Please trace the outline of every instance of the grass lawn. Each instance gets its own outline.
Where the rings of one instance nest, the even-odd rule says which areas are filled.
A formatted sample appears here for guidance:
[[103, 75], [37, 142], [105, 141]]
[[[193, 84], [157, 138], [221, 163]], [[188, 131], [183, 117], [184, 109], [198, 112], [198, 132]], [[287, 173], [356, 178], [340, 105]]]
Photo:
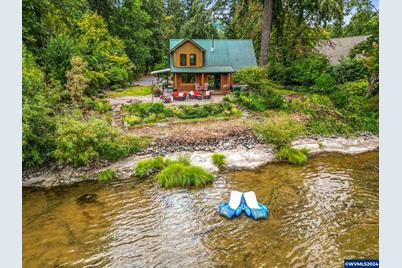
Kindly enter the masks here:
[[293, 94], [295, 93], [299, 93], [301, 92], [293, 91], [295, 90], [283, 89], [274, 89], [273, 92], [283, 95]]
[[125, 89], [115, 91], [111, 91], [106, 94], [111, 97], [131, 96], [142, 96], [151, 94], [152, 90], [152, 86], [132, 86]]

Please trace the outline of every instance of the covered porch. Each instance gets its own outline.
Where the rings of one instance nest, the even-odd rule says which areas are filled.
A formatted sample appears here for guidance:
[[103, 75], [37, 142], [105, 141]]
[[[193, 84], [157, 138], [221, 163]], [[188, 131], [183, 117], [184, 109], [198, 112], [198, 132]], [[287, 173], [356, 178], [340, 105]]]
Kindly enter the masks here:
[[204, 88], [208, 87], [212, 94], [218, 95], [230, 93], [230, 89], [233, 84], [233, 73], [229, 72], [223, 73], [173, 73], [173, 86], [174, 90], [187, 92], [195, 89], [195, 85], [197, 84]]

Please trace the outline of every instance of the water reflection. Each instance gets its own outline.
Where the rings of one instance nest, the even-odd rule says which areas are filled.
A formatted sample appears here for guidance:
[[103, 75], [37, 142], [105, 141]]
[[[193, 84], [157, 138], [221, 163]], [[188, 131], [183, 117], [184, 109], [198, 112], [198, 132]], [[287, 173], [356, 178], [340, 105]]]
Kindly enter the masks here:
[[[108, 185], [92, 183], [83, 183], [72, 187], [46, 191], [23, 190], [23, 267], [69, 266], [90, 267], [154, 267], [226, 266], [231, 267], [327, 267], [340, 266], [345, 258], [378, 258], [378, 153], [374, 152], [357, 156], [323, 155], [312, 158], [306, 166], [300, 167], [283, 164], [270, 165], [258, 170], [229, 172], [204, 189], [177, 189], [169, 190], [161, 189], [153, 180], [114, 182]], [[228, 197], [231, 189], [243, 191], [254, 190], [261, 201], [269, 204], [271, 214], [268, 220], [256, 222], [244, 216], [229, 221], [217, 215], [217, 205]], [[99, 196], [95, 203], [79, 205], [74, 200], [83, 193], [95, 193]]]

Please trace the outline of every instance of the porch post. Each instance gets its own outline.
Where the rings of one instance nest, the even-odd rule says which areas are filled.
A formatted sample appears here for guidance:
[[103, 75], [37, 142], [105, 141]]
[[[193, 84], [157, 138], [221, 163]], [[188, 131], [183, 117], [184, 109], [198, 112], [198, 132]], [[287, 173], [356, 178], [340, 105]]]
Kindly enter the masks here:
[[203, 87], [204, 83], [204, 73], [202, 73], [202, 77], [201, 82], [202, 82], [201, 84]]

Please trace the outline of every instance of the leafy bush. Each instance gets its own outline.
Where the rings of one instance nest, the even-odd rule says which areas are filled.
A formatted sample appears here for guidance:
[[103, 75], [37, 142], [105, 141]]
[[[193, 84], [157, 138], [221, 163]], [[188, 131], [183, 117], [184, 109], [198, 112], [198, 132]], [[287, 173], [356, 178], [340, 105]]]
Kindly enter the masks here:
[[353, 81], [367, 78], [367, 69], [364, 63], [363, 59], [345, 58], [338, 64], [333, 66], [331, 72], [332, 77], [334, 77], [337, 83], [344, 83], [349, 81]]
[[341, 108], [345, 107], [349, 102], [349, 94], [344, 91], [340, 91], [338, 90], [331, 94], [330, 97], [332, 101], [336, 107]]
[[268, 79], [267, 78], [266, 69], [262, 67], [243, 67], [238, 70], [238, 71], [234, 73], [234, 80], [242, 84], [247, 84], [252, 91], [258, 91], [262, 89], [267, 87], [270, 83]]
[[284, 65], [280, 63], [270, 63], [267, 70], [268, 78], [272, 80], [273, 81], [278, 82], [284, 84], [288, 84], [289, 82], [289, 68], [288, 68]]
[[323, 56], [314, 54], [307, 57], [300, 58], [295, 61], [290, 67], [289, 72], [289, 76], [286, 82], [290, 84], [309, 86], [313, 85], [318, 77], [323, 73], [325, 73], [329, 68], [329, 63], [328, 59]]
[[108, 169], [101, 171], [97, 174], [97, 180], [102, 182], [103, 181], [107, 181], [112, 179], [116, 177], [116, 173], [114, 169], [108, 168]]
[[181, 105], [177, 107], [175, 114], [178, 118], [183, 119], [190, 119], [210, 117], [227, 116], [237, 116], [242, 113], [233, 105], [229, 103], [218, 103], [216, 104], [194, 105], [193, 106], [189, 105]]
[[138, 161], [138, 162], [134, 168], [135, 175], [139, 176], [140, 177], [148, 177], [162, 170], [167, 164], [164, 158], [159, 156], [157, 157], [151, 158]]
[[142, 121], [140, 117], [133, 115], [128, 115], [126, 116], [125, 116], [123, 120], [128, 126], [132, 126], [140, 124]]
[[226, 164], [225, 155], [220, 153], [213, 153], [211, 157], [213, 162], [216, 166], [220, 167]]
[[226, 96], [224, 100], [234, 103], [238, 103], [244, 108], [256, 111], [264, 111], [268, 109], [276, 109], [281, 108], [284, 102], [282, 95], [275, 93], [265, 92], [261, 94], [255, 94], [251, 95], [247, 92], [235, 92]]
[[196, 187], [204, 185], [213, 180], [215, 176], [211, 173], [198, 166], [187, 165], [182, 163], [176, 162], [178, 163], [173, 163], [164, 168], [160, 173], [156, 175], [156, 179], [161, 186], [166, 188], [182, 186], [183, 187], [196, 186]]
[[284, 105], [284, 109], [289, 111], [292, 112], [300, 112], [306, 114], [311, 114], [312, 112], [311, 105], [310, 101], [306, 98], [307, 99], [302, 99], [296, 98], [289, 101]]
[[331, 75], [327, 73], [323, 73], [316, 78], [312, 87], [312, 90], [317, 93], [323, 94], [327, 94], [333, 91], [335, 87], [335, 83], [336, 83], [334, 79]]
[[98, 159], [113, 160], [128, 156], [131, 153], [141, 150], [147, 143], [148, 139], [124, 134], [120, 129], [113, 127], [104, 120], [92, 117], [88, 121], [84, 121], [71, 117], [65, 117], [57, 125], [56, 136], [55, 140], [56, 144], [56, 148], [53, 154], [57, 161], [62, 164], [70, 164], [74, 166], [80, 166], [87, 165]]
[[99, 99], [95, 99], [90, 97], [82, 97], [82, 100], [85, 106], [87, 106], [92, 110], [104, 113], [112, 110], [112, 107], [110, 103], [106, 100]]
[[338, 86], [339, 90], [340, 90], [348, 94], [349, 95], [361, 96], [365, 96], [367, 94], [368, 82], [367, 80], [363, 79], [359, 80], [350, 82], [345, 82], [345, 83]]
[[136, 103], [132, 104], [122, 104], [122, 110], [126, 111], [130, 114], [125, 117], [124, 121], [131, 126], [136, 124], [145, 123], [153, 123], [159, 121], [168, 117], [174, 116], [173, 110], [169, 108], [165, 107], [165, 105], [161, 103]]
[[284, 145], [289, 143], [296, 137], [304, 131], [304, 127], [302, 123], [297, 122], [286, 115], [282, 115], [276, 118], [270, 118], [261, 123], [256, 123], [252, 126], [254, 131], [261, 135], [267, 143], [271, 143], [279, 146]]
[[56, 91], [46, 85], [44, 78], [44, 74], [40, 68], [36, 63], [32, 54], [23, 45], [22, 56], [22, 158], [23, 166], [31, 168], [39, 166], [51, 160], [52, 152], [55, 146], [54, 138], [56, 126], [55, 127], [54, 110], [59, 101]]
[[300, 165], [304, 165], [308, 160], [308, 150], [306, 149], [294, 149], [287, 145], [285, 145], [280, 147], [276, 154], [276, 158], [280, 160], [285, 160], [293, 164]]

